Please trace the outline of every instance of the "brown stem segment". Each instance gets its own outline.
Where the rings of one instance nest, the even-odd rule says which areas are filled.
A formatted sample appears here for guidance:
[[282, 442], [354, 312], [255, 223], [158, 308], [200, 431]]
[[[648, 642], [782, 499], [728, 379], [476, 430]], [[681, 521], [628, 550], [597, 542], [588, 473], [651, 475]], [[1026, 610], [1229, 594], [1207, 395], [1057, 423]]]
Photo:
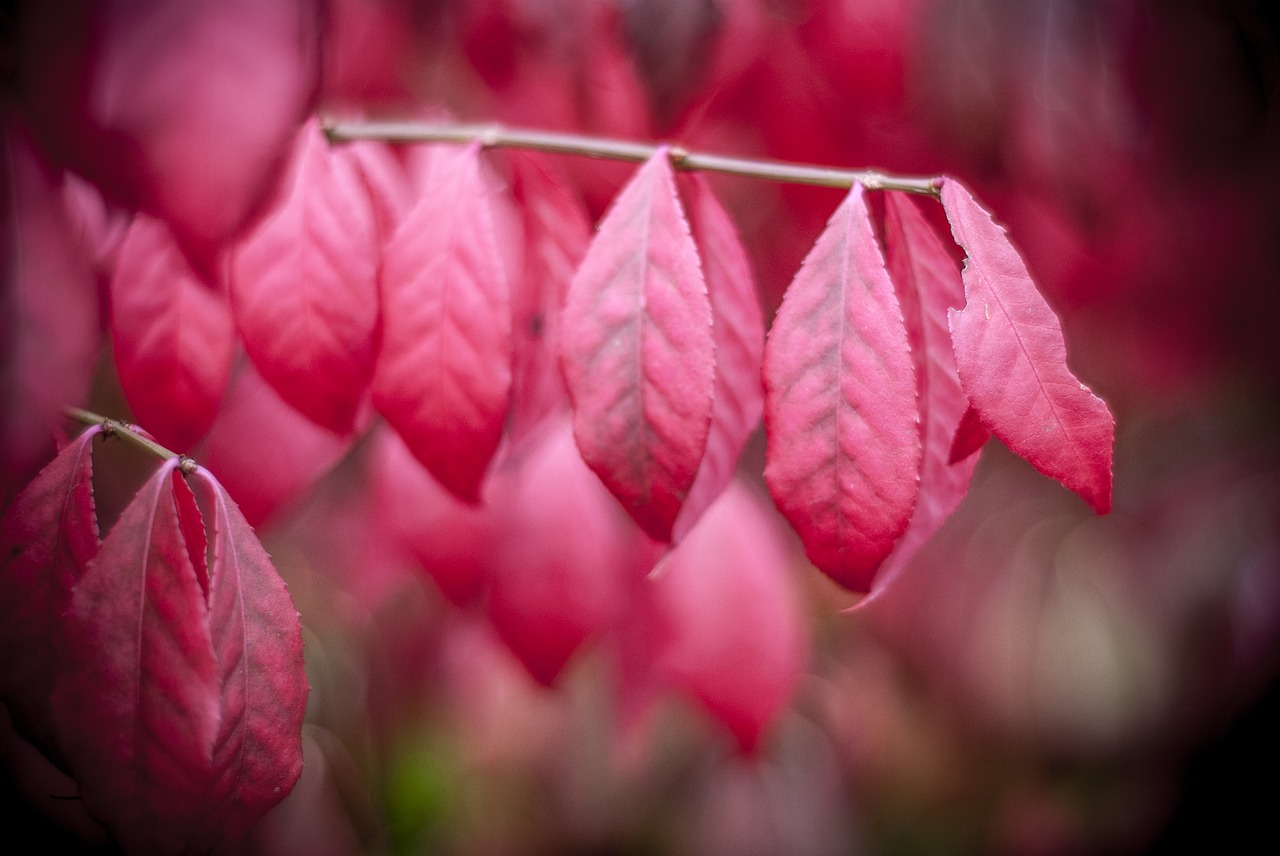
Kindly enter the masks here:
[[67, 417], [77, 422], [87, 425], [101, 425], [105, 436], [114, 436], [163, 460], [179, 458], [179, 469], [186, 475], [194, 471], [197, 465], [193, 459], [170, 450], [140, 433], [130, 424], [119, 420], [111, 419], [81, 408], [67, 407], [64, 412]]
[[[485, 147], [521, 148], [554, 153], [642, 163], [656, 152], [659, 145], [582, 135], [513, 128], [495, 124], [447, 124], [400, 121], [334, 122], [325, 125], [325, 134], [331, 142], [372, 140], [396, 143], [441, 142], [464, 143], [478, 141]], [[847, 189], [858, 183], [872, 190], [893, 190], [938, 197], [941, 178], [893, 175], [874, 170], [851, 170], [778, 161], [741, 158], [691, 151], [673, 145], [669, 150], [673, 166], [680, 170], [717, 172], [765, 180]]]

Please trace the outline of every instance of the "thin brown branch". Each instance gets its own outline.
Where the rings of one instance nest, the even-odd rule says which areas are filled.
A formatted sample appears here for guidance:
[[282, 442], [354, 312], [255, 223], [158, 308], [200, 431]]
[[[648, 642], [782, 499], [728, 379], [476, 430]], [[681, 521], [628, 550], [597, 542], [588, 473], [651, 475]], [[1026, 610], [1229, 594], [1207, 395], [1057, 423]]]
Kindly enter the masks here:
[[[486, 147], [527, 149], [554, 153], [642, 163], [658, 151], [659, 145], [583, 135], [503, 127], [497, 124], [446, 124], [403, 121], [337, 122], [325, 125], [325, 133], [331, 141], [377, 140], [393, 143], [444, 142], [461, 143], [477, 142]], [[871, 170], [851, 170], [770, 160], [741, 158], [687, 150], [678, 146], [670, 146], [672, 165], [680, 170], [717, 172], [759, 179], [847, 189], [859, 183], [869, 189], [894, 190], [938, 197], [938, 177], [902, 176]]]
[[163, 460], [179, 458], [179, 467], [183, 473], [191, 473], [197, 464], [192, 459], [172, 451], [139, 432], [134, 426], [122, 421], [109, 418], [81, 408], [67, 407], [64, 412], [67, 417], [77, 422], [87, 425], [101, 425], [104, 435], [116, 437]]

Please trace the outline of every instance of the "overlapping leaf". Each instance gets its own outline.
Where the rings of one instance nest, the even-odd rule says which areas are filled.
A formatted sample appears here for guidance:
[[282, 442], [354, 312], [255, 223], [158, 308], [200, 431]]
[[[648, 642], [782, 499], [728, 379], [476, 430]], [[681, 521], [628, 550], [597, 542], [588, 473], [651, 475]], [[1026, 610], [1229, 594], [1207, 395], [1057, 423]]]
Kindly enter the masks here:
[[92, 487], [92, 442], [101, 429], [95, 426], [75, 439], [24, 489], [0, 521], [0, 583], [4, 593], [0, 600], [0, 697], [7, 706], [17, 729], [47, 756], [60, 762], [49, 701], [60, 644], [60, 617], [69, 600], [73, 588], [98, 550], [99, 536]]
[[670, 541], [674, 522], [694, 480], [705, 449], [711, 419], [715, 354], [710, 305], [694, 242], [678, 201], [667, 151], [663, 147], [641, 167], [614, 200], [570, 286], [562, 318], [561, 359], [574, 413], [574, 432], [581, 455], [648, 534], [658, 540]]
[[493, 215], [478, 146], [472, 145], [459, 152], [437, 152], [425, 191], [385, 249], [380, 291], [384, 315], [383, 341], [373, 381], [374, 403], [415, 455], [442, 484], [465, 501], [477, 502], [483, 477], [499, 441], [510, 398], [512, 350], [510, 292], [495, 235]]
[[763, 316], [750, 263], [735, 226], [703, 177], [694, 173], [690, 178], [690, 221], [703, 268], [712, 309], [715, 350], [715, 381], [712, 412], [705, 452], [687, 499], [676, 520], [674, 538], [681, 539], [730, 481], [745, 443], [758, 424], [762, 414], [763, 398], [760, 377], [765, 332]]
[[861, 186], [855, 187], [830, 220], [785, 295], [764, 349], [766, 449], [765, 479], [778, 506], [798, 533], [812, 562], [845, 587], [866, 591], [877, 569], [907, 528], [917, 497], [921, 456], [917, 383], [903, 315], [871, 227]]
[[379, 317], [377, 296], [378, 230], [367, 187], [348, 149], [331, 149], [314, 121], [299, 130], [289, 176], [274, 208], [235, 249], [230, 287], [236, 323], [246, 351], [265, 380], [291, 405], [320, 425], [337, 434], [351, 433], [373, 374]]
[[179, 449], [188, 449], [208, 430], [229, 381], [235, 347], [235, 335], [230, 306], [223, 295], [194, 274], [164, 223], [145, 215], [136, 215], [121, 245], [111, 286], [111, 331], [120, 383], [138, 420], [146, 425], [161, 443]]
[[994, 436], [1041, 471], [1082, 496], [1100, 514], [1110, 510], [1114, 420], [1106, 404], [1078, 380], [1067, 365], [1065, 343], [1057, 317], [1036, 289], [1023, 261], [1003, 230], [962, 185], [948, 178], [942, 185], [941, 198], [956, 240], [968, 254], [963, 276], [967, 305], [951, 314], [951, 328], [960, 380], [978, 418]]

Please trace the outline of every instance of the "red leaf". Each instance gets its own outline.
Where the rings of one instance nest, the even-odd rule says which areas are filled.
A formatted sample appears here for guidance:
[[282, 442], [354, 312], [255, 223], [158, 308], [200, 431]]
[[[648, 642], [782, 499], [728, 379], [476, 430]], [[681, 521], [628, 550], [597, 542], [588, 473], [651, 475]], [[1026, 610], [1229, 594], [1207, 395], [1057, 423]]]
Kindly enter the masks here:
[[177, 459], [170, 459], [153, 474], [107, 536], [73, 593], [64, 619], [65, 651], [55, 681], [52, 704], [58, 738], [87, 809], [109, 828], [127, 852], [182, 853], [192, 845], [192, 834], [208, 808], [211, 756], [219, 730], [220, 702], [218, 667], [211, 644], [207, 606], [183, 534], [183, 526], [174, 497]]
[[705, 449], [711, 419], [715, 357], [710, 304], [694, 244], [678, 201], [667, 149], [661, 148], [635, 173], [606, 214], [569, 289], [562, 318], [561, 360], [574, 411], [574, 432], [581, 455], [646, 532], [656, 540], [670, 541], [674, 522], [694, 480]]
[[92, 440], [102, 429], [94, 426], [75, 439], [23, 490], [0, 522], [0, 587], [0, 695], [13, 718], [15, 727], [48, 757], [61, 763], [51, 719], [50, 699], [60, 644], [59, 621], [72, 590], [100, 545], [92, 488]]
[[191, 480], [208, 515], [212, 544], [207, 620], [218, 671], [220, 722], [211, 760], [212, 788], [205, 800], [207, 812], [202, 831], [209, 845], [240, 841], [253, 823], [290, 792], [302, 769], [301, 731], [309, 687], [304, 670], [300, 619], [286, 587], [257, 538], [229, 495], [207, 470], [197, 467]]
[[768, 728], [791, 699], [804, 667], [807, 643], [799, 596], [790, 578], [795, 562], [776, 516], [741, 482], [732, 482], [683, 541], [669, 553], [657, 571], [652, 590], [655, 603], [651, 666], [659, 682], [676, 686], [697, 700], [735, 735], [743, 752], [754, 752]]
[[54, 439], [65, 406], [85, 404], [101, 342], [99, 295], [87, 247], [75, 240], [77, 231], [67, 217], [59, 177], [36, 150], [25, 128], [6, 114], [0, 116], [0, 268], [5, 272], [0, 278], [0, 508], [5, 506], [54, 454]]
[[205, 259], [240, 228], [261, 202], [296, 127], [308, 111], [318, 83], [318, 5], [304, 0], [215, 0], [195, 4], [182, 0], [138, 0], [80, 3], [36, 4], [24, 10], [20, 58], [23, 96], [52, 152], [100, 186], [112, 201], [166, 219], [183, 245]]
[[263, 377], [283, 399], [318, 424], [337, 434], [352, 433], [372, 376], [379, 316], [377, 296], [377, 230], [366, 184], [347, 149], [331, 149], [315, 120], [302, 127], [295, 144], [292, 167], [276, 205], [237, 246], [233, 254], [231, 292], [236, 324], [248, 354]]
[[223, 296], [196, 278], [163, 222], [138, 214], [121, 244], [111, 290], [111, 326], [118, 373], [126, 396], [138, 420], [146, 424], [162, 445], [188, 450], [209, 428], [229, 381], [235, 344], [231, 310]]
[[[953, 456], [953, 440], [964, 428], [969, 406], [958, 377], [947, 320], [948, 310], [963, 304], [964, 296], [959, 269], [936, 233], [909, 198], [893, 191], [886, 196], [885, 223], [888, 267], [902, 308], [914, 359], [921, 415], [922, 453], [919, 494], [909, 525], [876, 579], [876, 592], [883, 590], [921, 546], [954, 511], [968, 490], [976, 458], [958, 462]], [[859, 606], [870, 601], [870, 596], [859, 602]]]
[[764, 361], [766, 450], [765, 478], [776, 503], [800, 536], [811, 561], [839, 583], [860, 592], [868, 589], [877, 569], [907, 527], [917, 497], [921, 456], [917, 383], [903, 317], [868, 218], [863, 189], [856, 185], [825, 228], [785, 294], [766, 344]]
[[513, 190], [520, 209], [524, 233], [524, 272], [513, 291], [513, 328], [515, 339], [512, 416], [509, 434], [514, 445], [527, 437], [544, 419], [567, 405], [567, 394], [557, 360], [561, 309], [571, 280], [586, 251], [591, 235], [591, 221], [580, 198], [569, 188], [567, 180], [546, 163], [521, 153], [512, 158], [515, 176]]
[[477, 502], [484, 474], [499, 442], [510, 396], [512, 348], [509, 289], [495, 236], [493, 213], [477, 144], [458, 152], [437, 152], [426, 190], [385, 249], [381, 279], [384, 336], [373, 384], [375, 405], [406, 442], [413, 453], [442, 484], [465, 501]]
[[701, 257], [713, 314], [713, 330], [715, 346], [715, 380], [712, 414], [706, 449], [695, 480], [674, 527], [674, 538], [680, 539], [731, 480], [746, 441], [759, 423], [764, 405], [760, 376], [765, 334], [763, 316], [749, 260], [733, 222], [714, 195], [708, 182], [698, 174], [690, 175], [691, 198], [690, 215], [693, 234]]
[[954, 464], [964, 460], [979, 451], [991, 435], [989, 430], [983, 425], [977, 411], [970, 405], [965, 411], [956, 429], [950, 452], [950, 462]]
[[951, 328], [960, 379], [977, 415], [994, 436], [1041, 471], [1082, 496], [1099, 514], [1108, 512], [1111, 502], [1114, 420], [1106, 404], [1072, 374], [1066, 362], [1066, 347], [1057, 317], [1038, 291], [1006, 233], [958, 182], [946, 180], [940, 194], [955, 238], [968, 255], [964, 271], [967, 306], [951, 314]]
[[243, 362], [232, 381], [202, 448], [200, 457], [207, 468], [218, 473], [220, 482], [235, 499], [249, 523], [256, 526], [268, 521], [279, 509], [296, 499], [323, 476], [350, 448], [353, 438], [339, 436], [315, 424], [286, 403], [261, 378], [249, 362]]

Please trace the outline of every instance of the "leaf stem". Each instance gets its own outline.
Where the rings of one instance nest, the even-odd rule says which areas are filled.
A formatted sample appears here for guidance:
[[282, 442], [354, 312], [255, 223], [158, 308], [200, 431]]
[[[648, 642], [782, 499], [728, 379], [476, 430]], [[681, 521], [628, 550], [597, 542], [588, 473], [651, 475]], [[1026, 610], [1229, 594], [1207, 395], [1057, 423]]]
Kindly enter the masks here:
[[122, 421], [109, 418], [81, 408], [67, 407], [64, 411], [66, 416], [74, 421], [87, 425], [100, 425], [105, 436], [115, 436], [136, 447], [164, 460], [179, 458], [179, 469], [186, 475], [194, 471], [197, 465], [193, 459], [170, 450], [141, 433], [136, 427]]
[[[583, 135], [504, 127], [498, 124], [461, 124], [402, 121], [377, 121], [373, 122], [334, 122], [325, 124], [325, 134], [331, 142], [373, 140], [394, 143], [439, 142], [467, 143], [477, 141], [486, 147], [517, 148], [622, 161], [643, 162], [656, 152], [659, 145]], [[671, 146], [670, 153], [673, 166], [680, 170], [718, 172], [759, 179], [847, 189], [858, 183], [872, 190], [893, 190], [938, 197], [940, 179], [936, 177], [894, 175], [874, 170], [852, 170], [771, 160], [741, 158], [686, 150], [679, 146]]]

